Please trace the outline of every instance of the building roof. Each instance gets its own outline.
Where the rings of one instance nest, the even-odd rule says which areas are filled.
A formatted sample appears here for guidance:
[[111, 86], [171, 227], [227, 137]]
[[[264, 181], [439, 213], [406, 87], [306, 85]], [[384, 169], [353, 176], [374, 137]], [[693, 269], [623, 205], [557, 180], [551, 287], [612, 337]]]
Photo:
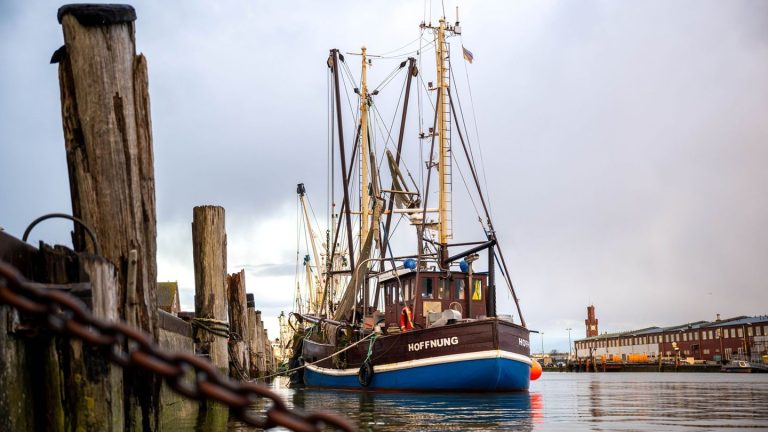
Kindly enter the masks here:
[[693, 329], [741, 325], [748, 325], [756, 323], [768, 322], [768, 315], [752, 316], [740, 316], [712, 322], [704, 321], [699, 321], [672, 326], [664, 327], [659, 327], [655, 326], [637, 330], [608, 333], [603, 333], [596, 336], [579, 339], [575, 341], [585, 341], [614, 338], [624, 336], [629, 336], [631, 337], [673, 332]]
[[157, 287], [157, 295], [158, 307], [159, 307], [165, 310], [169, 310], [173, 304], [175, 297], [178, 292], [178, 282], [158, 282]]
[[751, 317], [747, 316], [743, 316], [731, 318], [725, 320], [715, 321], [710, 323], [705, 327], [718, 327], [738, 325], [747, 325], [757, 323], [768, 322], [768, 315], [763, 315], [759, 316], [755, 316]]

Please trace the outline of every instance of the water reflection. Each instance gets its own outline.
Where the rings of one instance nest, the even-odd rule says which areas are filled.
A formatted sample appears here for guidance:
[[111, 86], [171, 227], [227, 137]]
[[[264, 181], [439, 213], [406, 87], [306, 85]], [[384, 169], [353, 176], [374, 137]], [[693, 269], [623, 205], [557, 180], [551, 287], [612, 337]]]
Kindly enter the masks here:
[[[754, 375], [647, 373], [548, 373], [532, 384], [531, 392], [504, 394], [450, 394], [382, 393], [304, 389], [289, 389], [279, 380], [272, 387], [292, 406], [312, 410], [334, 411], [350, 419], [364, 431], [391, 431], [414, 430], [425, 431], [506, 430], [541, 431], [639, 431], [652, 430], [679, 431], [768, 430], [768, 374]], [[179, 419], [172, 431], [207, 430], [197, 423]], [[231, 419], [226, 427], [228, 431], [257, 431]], [[263, 413], [269, 402], [259, 401], [253, 405], [254, 411]]]

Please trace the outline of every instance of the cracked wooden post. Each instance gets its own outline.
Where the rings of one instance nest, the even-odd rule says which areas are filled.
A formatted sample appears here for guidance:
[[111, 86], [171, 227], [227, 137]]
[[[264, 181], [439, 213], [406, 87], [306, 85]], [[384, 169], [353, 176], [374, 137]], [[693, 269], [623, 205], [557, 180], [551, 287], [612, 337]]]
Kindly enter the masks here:
[[229, 314], [230, 330], [237, 338], [229, 342], [232, 344], [230, 375], [235, 378], [240, 379], [248, 379], [250, 374], [250, 359], [248, 351], [248, 320], [246, 304], [245, 271], [241, 270], [240, 272], [229, 275], [228, 280]]
[[195, 325], [194, 337], [200, 354], [208, 356], [212, 363], [223, 372], [227, 374], [229, 364], [228, 337], [215, 334], [205, 328], [226, 332], [225, 327], [228, 323], [226, 273], [226, 251], [225, 212], [223, 207], [215, 206], [194, 206], [192, 229], [195, 282], [195, 319], [199, 325]]
[[[155, 186], [146, 58], [136, 54], [134, 21], [136, 16], [133, 6], [74, 4], [61, 6], [57, 17], [62, 26], [65, 45], [55, 52], [51, 62], [58, 62], [64, 135], [69, 175], [73, 214], [91, 226], [100, 242], [102, 255], [117, 268], [118, 311], [125, 320], [157, 337]], [[126, 430], [156, 430], [158, 426], [160, 380], [153, 374], [136, 370], [126, 370], [124, 374]], [[126, 299], [127, 273], [130, 250], [137, 250], [136, 277], [136, 309], [132, 316], [126, 316]], [[76, 226], [72, 241], [77, 251], [87, 250], [89, 241], [80, 226]]]

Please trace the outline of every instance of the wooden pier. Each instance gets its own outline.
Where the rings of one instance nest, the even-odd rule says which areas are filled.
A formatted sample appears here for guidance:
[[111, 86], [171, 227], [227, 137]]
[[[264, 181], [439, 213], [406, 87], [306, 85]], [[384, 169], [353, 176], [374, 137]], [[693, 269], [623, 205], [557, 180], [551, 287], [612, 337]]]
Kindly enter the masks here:
[[[58, 17], [66, 43], [54, 53], [51, 62], [58, 64], [62, 119], [74, 223], [73, 249], [41, 243], [36, 247], [0, 231], [0, 259], [19, 270], [24, 278], [80, 298], [96, 318], [111, 322], [119, 319], [149, 334], [160, 347], [179, 352], [195, 353], [211, 361], [219, 370], [242, 381], [274, 373], [277, 365], [259, 312], [246, 299], [245, 271], [227, 275], [224, 209], [213, 205], [193, 208], [192, 223], [195, 278], [195, 311], [177, 315], [158, 309], [155, 183], [147, 58], [135, 52], [135, 9], [125, 5], [67, 5], [59, 9]], [[107, 359], [115, 353], [48, 331], [49, 326], [0, 302], [0, 389], [0, 415], [7, 430], [73, 431], [78, 430], [121, 431], [155, 431], [179, 416], [195, 416], [208, 405], [177, 394], [156, 374], [142, 368], [122, 368]], [[123, 348], [131, 357], [138, 340], [125, 340]]]

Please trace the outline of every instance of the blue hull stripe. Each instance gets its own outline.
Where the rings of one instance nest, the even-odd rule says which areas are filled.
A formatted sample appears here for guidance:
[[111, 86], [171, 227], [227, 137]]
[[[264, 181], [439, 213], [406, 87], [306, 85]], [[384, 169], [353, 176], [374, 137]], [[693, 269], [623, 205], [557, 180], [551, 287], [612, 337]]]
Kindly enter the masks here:
[[[374, 365], [374, 376], [368, 389], [425, 391], [432, 390], [455, 391], [523, 391], [529, 389], [531, 360], [527, 357], [505, 352], [492, 351], [478, 355], [445, 356], [417, 361], [386, 365]], [[365, 388], [358, 382], [357, 369], [340, 370], [321, 368], [310, 365], [304, 370], [304, 381], [307, 386], [315, 387], [359, 389]]]

